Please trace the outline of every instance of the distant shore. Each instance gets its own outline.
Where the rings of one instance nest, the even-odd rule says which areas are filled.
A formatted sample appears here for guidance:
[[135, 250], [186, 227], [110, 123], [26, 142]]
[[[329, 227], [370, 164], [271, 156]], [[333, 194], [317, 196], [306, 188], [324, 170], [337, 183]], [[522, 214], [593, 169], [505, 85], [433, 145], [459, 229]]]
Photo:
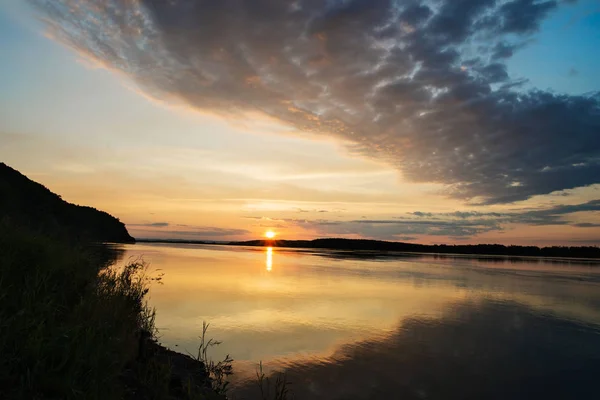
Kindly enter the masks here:
[[399, 253], [432, 254], [438, 254], [458, 256], [494, 256], [579, 259], [600, 260], [600, 247], [594, 246], [556, 246], [548, 247], [504, 245], [494, 244], [462, 245], [428, 245], [399, 242], [359, 239], [327, 238], [310, 240], [261, 240], [239, 241], [209, 241], [170, 239], [143, 239], [136, 239], [140, 243], [194, 244], [267, 247], [319, 249], [346, 251], [361, 251], [378, 252], [385, 255], [390, 252]]

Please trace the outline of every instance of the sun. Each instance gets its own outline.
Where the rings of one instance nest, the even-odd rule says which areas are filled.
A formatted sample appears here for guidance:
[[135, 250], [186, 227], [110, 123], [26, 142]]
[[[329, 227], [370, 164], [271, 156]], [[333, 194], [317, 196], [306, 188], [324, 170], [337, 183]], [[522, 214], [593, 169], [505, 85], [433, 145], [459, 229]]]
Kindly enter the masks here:
[[274, 231], [270, 230], [266, 232], [265, 233], [265, 237], [269, 239], [273, 239], [276, 235], [276, 233]]

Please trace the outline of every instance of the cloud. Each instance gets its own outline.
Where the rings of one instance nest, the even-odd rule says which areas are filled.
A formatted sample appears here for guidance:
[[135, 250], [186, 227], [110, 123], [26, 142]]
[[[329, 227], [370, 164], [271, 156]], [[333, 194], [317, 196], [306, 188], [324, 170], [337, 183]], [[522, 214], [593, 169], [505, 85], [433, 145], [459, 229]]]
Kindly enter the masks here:
[[412, 214], [419, 217], [432, 217], [433, 215], [433, 213], [417, 211], [413, 212], [409, 214]]
[[339, 221], [321, 219], [311, 220], [290, 219], [284, 220], [289, 224], [314, 229], [325, 234], [358, 234], [368, 237], [384, 239], [406, 235], [418, 235], [447, 236], [455, 238], [468, 238], [480, 234], [493, 231], [502, 232], [507, 224], [520, 224], [534, 226], [570, 226], [582, 228], [600, 227], [600, 223], [583, 222], [585, 223], [573, 222], [564, 218], [570, 214], [600, 211], [600, 200], [593, 200], [588, 202], [574, 205], [561, 205], [539, 210], [527, 210], [501, 213], [495, 212], [460, 211], [449, 213], [428, 213], [417, 211], [407, 213], [408, 217], [402, 216], [390, 219], [363, 219]]
[[128, 224], [128, 226], [139, 227], [157, 227], [159, 228], [168, 227], [170, 224], [166, 222], [154, 222], [156, 223], [137, 224]]
[[452, 221], [403, 219], [370, 219], [348, 220], [343, 221], [319, 219], [314, 220], [302, 219], [285, 219], [286, 226], [295, 226], [315, 230], [321, 235], [334, 236], [357, 235], [369, 238], [387, 240], [391, 239], [404, 240], [416, 240], [415, 235], [449, 236], [456, 238], [466, 238], [482, 233], [495, 230], [503, 230], [498, 221]]
[[584, 228], [600, 227], [600, 223], [577, 223], [572, 226], [574, 226]]
[[[185, 224], [171, 224], [167, 222], [154, 222], [156, 223], [134, 224], [127, 224], [128, 228], [133, 228], [136, 237], [153, 237], [157, 235], [161, 235], [164, 237], [178, 238], [199, 239], [205, 238], [208, 239], [222, 237], [246, 235], [250, 234], [251, 232], [245, 229], [223, 228], [208, 226], [197, 226]], [[161, 229], [170, 227], [171, 225], [180, 229], [173, 229], [175, 230], [165, 229]], [[160, 229], [144, 229], [142, 228], [162, 228]]]
[[196, 229], [183, 231], [168, 231], [169, 235], [180, 236], [193, 236], [201, 238], [210, 238], [232, 236], [246, 235], [251, 233], [250, 231], [243, 229], [231, 229], [212, 227], [197, 227]]
[[308, 213], [310, 212], [315, 213], [319, 213], [338, 212], [343, 212], [343, 210], [335, 209], [336, 210], [318, 209], [308, 209], [296, 208], [296, 211], [299, 213]]
[[600, 211], [600, 200], [592, 200], [585, 203], [570, 205], [559, 205], [544, 209], [501, 213], [497, 212], [459, 211], [448, 213], [426, 213], [418, 211], [407, 213], [413, 215], [420, 217], [427, 217], [431, 219], [447, 218], [470, 219], [492, 219], [506, 223], [521, 223], [533, 225], [565, 225], [570, 223], [562, 216], [579, 212], [587, 212]]
[[[418, 235], [447, 236], [456, 238], [471, 237], [486, 232], [503, 230], [498, 221], [490, 220], [461, 221], [451, 220], [446, 221], [434, 220], [423, 220], [409, 219], [401, 220], [397, 219], [385, 220], [361, 220], [341, 221], [304, 221], [303, 225], [313, 227], [328, 234], [359, 234], [362, 236], [379, 239], [388, 239], [392, 237], [399, 238], [409, 235]], [[413, 238], [405, 240], [413, 240], [415, 236], [409, 236]]]
[[[537, 225], [562, 225], [569, 224], [569, 221], [563, 219], [563, 216], [570, 214], [581, 212], [591, 212], [600, 211], [600, 200], [593, 200], [585, 203], [570, 205], [560, 205], [552, 207], [548, 209], [536, 210], [512, 214], [507, 214], [512, 217], [512, 222], [516, 222]], [[577, 223], [572, 226], [579, 226]]]
[[[244, 229], [224, 228], [205, 226], [194, 226], [182, 224], [177, 224], [178, 227], [184, 227], [187, 229], [181, 230], [165, 230], [135, 229], [133, 231], [133, 235], [138, 238], [152, 238], [156, 237], [161, 238], [175, 238], [179, 239], [200, 240], [206, 239], [210, 240], [219, 239], [226, 239], [232, 237], [242, 236], [251, 234], [251, 232]], [[164, 227], [164, 225], [146, 224], [130, 224], [131, 227]]]
[[416, 237], [408, 236], [396, 236], [395, 239], [403, 241], [413, 241], [418, 239]]
[[334, 136], [351, 143], [350, 151], [392, 164], [408, 181], [446, 184], [448, 195], [485, 204], [514, 202], [540, 194], [600, 183], [600, 95], [575, 96], [522, 88], [525, 81], [510, 78], [505, 61], [531, 40], [544, 18], [567, 1], [549, 0], [387, 0], [205, 1], [197, 0], [81, 1], [73, 8], [68, 0], [29, 0], [41, 10], [54, 37], [107, 67], [129, 76], [152, 97], [177, 99], [199, 110], [230, 116], [261, 112], [304, 131]]

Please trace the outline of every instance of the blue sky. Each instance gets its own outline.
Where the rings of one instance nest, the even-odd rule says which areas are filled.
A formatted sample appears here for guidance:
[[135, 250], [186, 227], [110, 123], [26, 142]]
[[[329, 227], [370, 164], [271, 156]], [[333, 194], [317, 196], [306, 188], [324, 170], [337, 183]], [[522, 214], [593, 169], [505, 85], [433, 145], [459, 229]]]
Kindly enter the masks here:
[[[510, 73], [530, 79], [532, 87], [543, 89], [551, 89], [559, 92], [578, 94], [600, 90], [600, 76], [597, 72], [600, 66], [600, 52], [597, 47], [600, 42], [600, 3], [593, 0], [577, 2], [550, 16], [542, 25], [542, 29], [527, 47], [517, 53], [508, 64]], [[572, 68], [578, 73], [574, 76], [569, 75]]]

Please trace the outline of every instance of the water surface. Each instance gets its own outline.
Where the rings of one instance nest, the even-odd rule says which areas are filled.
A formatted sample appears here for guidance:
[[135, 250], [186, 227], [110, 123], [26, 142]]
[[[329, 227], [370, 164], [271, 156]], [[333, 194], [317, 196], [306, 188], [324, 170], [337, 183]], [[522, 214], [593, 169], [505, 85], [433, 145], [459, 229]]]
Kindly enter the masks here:
[[204, 320], [210, 323], [209, 336], [224, 342], [211, 353], [216, 360], [228, 353], [235, 359], [234, 398], [254, 398], [255, 388], [251, 381], [258, 362], [262, 361], [267, 372], [286, 371], [296, 399], [531, 399], [600, 398], [600, 390], [595, 382], [600, 374], [600, 268], [597, 264], [563, 260], [449, 257], [430, 255], [400, 255], [217, 246], [160, 244], [125, 245], [126, 258], [143, 256], [153, 270], [164, 273], [163, 284], [152, 286], [150, 302], [157, 310], [157, 321], [162, 343], [176, 350], [195, 353]]

